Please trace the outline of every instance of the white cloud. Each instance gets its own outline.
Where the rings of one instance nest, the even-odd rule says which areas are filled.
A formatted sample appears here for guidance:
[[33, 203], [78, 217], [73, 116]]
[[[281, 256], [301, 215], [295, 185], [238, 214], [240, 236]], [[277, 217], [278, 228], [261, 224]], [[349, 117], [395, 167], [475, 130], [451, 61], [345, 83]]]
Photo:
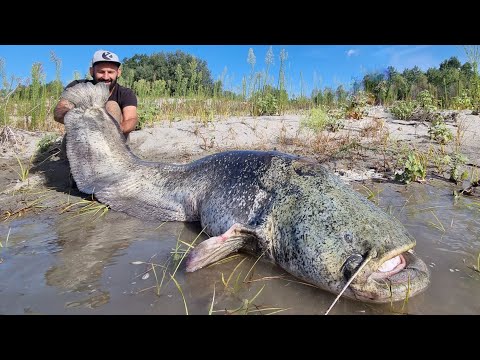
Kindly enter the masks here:
[[347, 57], [356, 56], [359, 54], [359, 51], [355, 49], [349, 49], [346, 53]]

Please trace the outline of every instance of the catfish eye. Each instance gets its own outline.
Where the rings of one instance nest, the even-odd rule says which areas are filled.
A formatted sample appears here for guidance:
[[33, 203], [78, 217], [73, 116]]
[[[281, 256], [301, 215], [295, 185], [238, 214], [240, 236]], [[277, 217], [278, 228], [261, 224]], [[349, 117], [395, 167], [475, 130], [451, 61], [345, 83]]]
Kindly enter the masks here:
[[362, 263], [363, 261], [363, 256], [359, 254], [354, 254], [350, 256], [349, 256], [345, 262], [342, 266], [341, 270], [343, 273], [345, 279], [348, 281]]

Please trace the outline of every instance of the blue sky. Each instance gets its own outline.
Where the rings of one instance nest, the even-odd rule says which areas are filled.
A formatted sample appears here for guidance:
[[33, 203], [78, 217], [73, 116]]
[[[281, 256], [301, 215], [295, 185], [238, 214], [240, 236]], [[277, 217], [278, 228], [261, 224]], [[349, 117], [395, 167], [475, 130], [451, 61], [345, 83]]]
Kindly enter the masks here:
[[[279, 55], [282, 48], [287, 52], [286, 69], [287, 91], [291, 94], [299, 94], [302, 88], [305, 94], [309, 95], [314, 87], [321, 88], [327, 86], [335, 88], [342, 83], [348, 89], [355, 78], [360, 79], [368, 72], [385, 70], [387, 66], [394, 66], [398, 71], [418, 65], [423, 71], [433, 67], [438, 67], [441, 62], [455, 55], [462, 64], [468, 60], [463, 46], [455, 45], [287, 45], [272, 45], [274, 60], [268, 71], [276, 87], [279, 71]], [[253, 49], [256, 59], [255, 71], [266, 71], [265, 57], [270, 45], [106, 45], [0, 45], [0, 57], [4, 62], [4, 69], [9, 79], [12, 75], [24, 79], [30, 77], [31, 66], [36, 62], [42, 63], [47, 82], [55, 78], [55, 64], [49, 59], [52, 51], [61, 61], [61, 80], [65, 85], [73, 79], [74, 72], [78, 71], [83, 77], [87, 72], [93, 54], [98, 48], [116, 52], [120, 59], [129, 58], [136, 54], [151, 54], [161, 52], [172, 52], [180, 50], [206, 61], [214, 80], [219, 79], [224, 73], [224, 89], [240, 92], [242, 77], [249, 75], [251, 67], [247, 60], [249, 49]]]

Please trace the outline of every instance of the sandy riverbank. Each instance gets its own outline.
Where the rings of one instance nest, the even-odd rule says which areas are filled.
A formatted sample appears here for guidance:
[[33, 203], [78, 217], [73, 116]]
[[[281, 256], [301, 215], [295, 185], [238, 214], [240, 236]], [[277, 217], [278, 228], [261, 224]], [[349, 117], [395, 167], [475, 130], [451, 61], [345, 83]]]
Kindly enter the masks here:
[[[334, 133], [325, 131], [318, 134], [301, 126], [302, 115], [218, 118], [207, 123], [196, 120], [184, 120], [176, 122], [165, 121], [132, 133], [129, 142], [132, 151], [142, 159], [178, 163], [185, 163], [216, 152], [235, 149], [275, 150], [307, 156], [318, 160], [342, 177], [345, 181], [375, 178], [392, 179], [395, 172], [399, 170], [399, 161], [407, 149], [415, 149], [424, 153], [451, 154], [457, 149], [468, 158], [465, 168], [472, 172], [478, 171], [480, 166], [480, 141], [480, 117], [468, 111], [446, 112], [447, 126], [458, 140], [442, 147], [431, 139], [428, 133], [429, 123], [396, 120], [381, 107], [370, 107], [367, 116], [360, 120], [347, 120], [343, 129]], [[38, 143], [46, 136], [45, 132], [32, 132], [11, 128], [8, 140], [4, 135], [0, 151], [0, 208], [4, 211], [15, 206], [16, 201], [11, 192], [22, 188], [55, 189], [61, 196], [82, 195], [71, 191], [68, 162], [58, 151], [62, 134], [56, 134], [57, 140], [46, 153], [38, 155]], [[26, 181], [20, 181], [21, 168], [18, 159], [24, 167], [32, 166]], [[443, 176], [448, 177], [447, 171]]]

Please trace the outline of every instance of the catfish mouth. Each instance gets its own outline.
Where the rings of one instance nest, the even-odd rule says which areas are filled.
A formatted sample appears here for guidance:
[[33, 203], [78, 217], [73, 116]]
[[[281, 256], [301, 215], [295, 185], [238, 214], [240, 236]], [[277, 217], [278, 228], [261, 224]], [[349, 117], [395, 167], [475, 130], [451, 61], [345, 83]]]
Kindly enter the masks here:
[[370, 275], [370, 279], [387, 279], [403, 270], [407, 265], [404, 254], [399, 254], [383, 262], [379, 268]]
[[380, 261], [374, 263], [370, 266], [366, 265], [367, 268], [359, 278], [364, 279], [358, 282], [352, 281], [350, 286], [356, 298], [361, 301], [381, 303], [387, 302], [404, 300], [425, 290], [429, 283], [430, 273], [427, 266], [419, 257], [415, 255], [412, 249], [407, 250], [409, 251], [386, 254]]

